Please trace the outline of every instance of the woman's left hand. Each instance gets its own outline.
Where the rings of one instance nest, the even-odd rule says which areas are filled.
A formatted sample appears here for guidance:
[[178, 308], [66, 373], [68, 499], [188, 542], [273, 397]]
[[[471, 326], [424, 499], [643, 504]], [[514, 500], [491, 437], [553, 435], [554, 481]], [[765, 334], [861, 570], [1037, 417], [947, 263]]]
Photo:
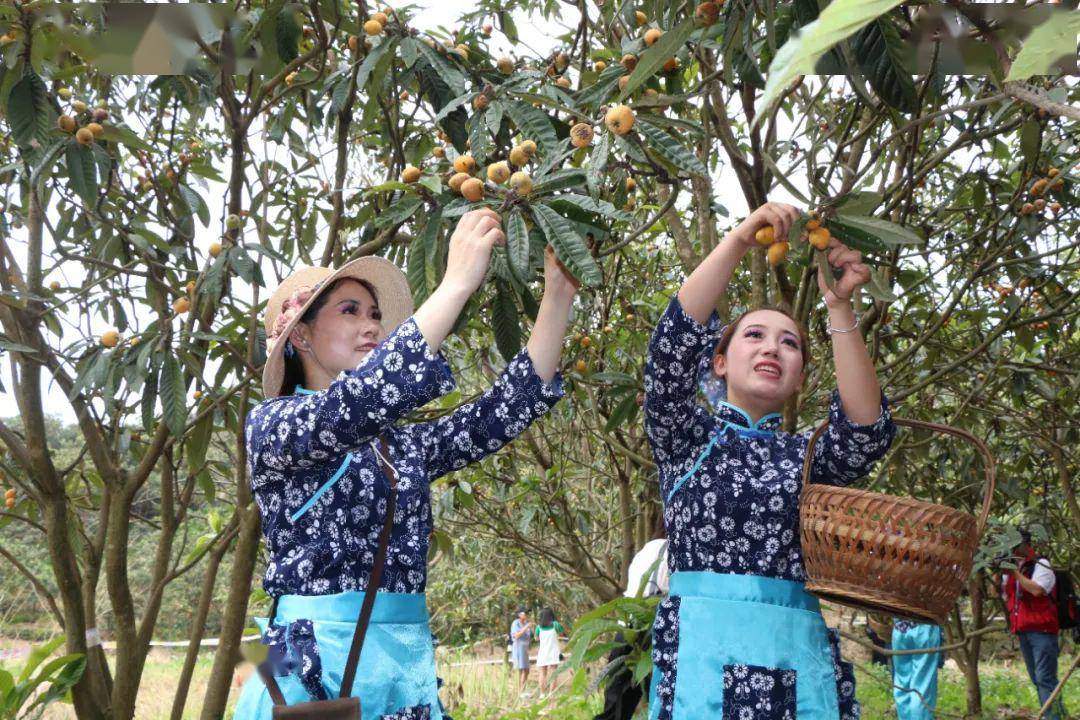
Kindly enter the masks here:
[[553, 248], [550, 244], [545, 247], [544, 260], [545, 294], [549, 292], [557, 293], [561, 296], [572, 296], [579, 290], [581, 283], [566, 267], [557, 257]]
[[819, 264], [818, 271], [818, 283], [824, 299], [827, 306], [850, 302], [855, 290], [869, 282], [871, 276], [869, 266], [863, 263], [861, 253], [846, 246], [833, 237], [826, 251], [830, 268], [841, 268], [843, 272], [840, 278], [835, 280], [832, 289], [828, 288], [824, 277], [825, 268]]

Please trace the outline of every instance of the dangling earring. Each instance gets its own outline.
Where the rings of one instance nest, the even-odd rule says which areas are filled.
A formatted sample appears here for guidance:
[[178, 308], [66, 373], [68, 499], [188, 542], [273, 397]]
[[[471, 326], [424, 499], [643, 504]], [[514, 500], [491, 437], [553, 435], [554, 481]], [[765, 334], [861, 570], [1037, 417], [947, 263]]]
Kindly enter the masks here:
[[291, 342], [287, 340], [283, 349], [283, 353], [286, 358], [291, 358], [295, 356], [296, 352]]

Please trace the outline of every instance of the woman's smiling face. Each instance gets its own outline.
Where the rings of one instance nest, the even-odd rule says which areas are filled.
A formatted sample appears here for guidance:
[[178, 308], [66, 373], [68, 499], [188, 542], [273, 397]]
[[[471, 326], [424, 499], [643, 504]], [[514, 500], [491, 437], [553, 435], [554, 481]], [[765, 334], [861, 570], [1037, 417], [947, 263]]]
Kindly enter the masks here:
[[725, 352], [714, 357], [714, 373], [726, 380], [729, 401], [738, 406], [761, 415], [779, 410], [787, 399], [798, 390], [803, 381], [803, 341], [797, 324], [785, 314], [774, 310], [763, 309], [748, 313], [741, 318], [733, 333]]

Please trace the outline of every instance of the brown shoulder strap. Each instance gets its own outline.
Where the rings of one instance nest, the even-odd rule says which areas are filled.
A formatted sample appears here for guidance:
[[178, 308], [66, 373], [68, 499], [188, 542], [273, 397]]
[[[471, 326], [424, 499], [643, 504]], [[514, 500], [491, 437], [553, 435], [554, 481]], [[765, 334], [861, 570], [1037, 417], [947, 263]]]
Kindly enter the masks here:
[[388, 465], [389, 452], [384, 434], [379, 436], [379, 460], [390, 486], [390, 490], [388, 498], [386, 516], [379, 540], [379, 544], [356, 628], [342, 680], [340, 697], [345, 698], [350, 696], [361, 651], [373, 608], [386, 560], [396, 506], [397, 477], [393, 468]]
[[[389, 452], [384, 434], [378, 437], [380, 449], [376, 454], [390, 487], [387, 504], [387, 510], [372, 570], [355, 630], [343, 676], [340, 697], [345, 698], [350, 696], [361, 651], [386, 560], [396, 506], [397, 477], [393, 468], [388, 465]], [[283, 706], [287, 704], [275, 678], [267, 663], [260, 663], [258, 667], [259, 673], [267, 687], [274, 705]], [[271, 622], [277, 613], [271, 613]], [[276, 598], [273, 606], [276, 610]]]

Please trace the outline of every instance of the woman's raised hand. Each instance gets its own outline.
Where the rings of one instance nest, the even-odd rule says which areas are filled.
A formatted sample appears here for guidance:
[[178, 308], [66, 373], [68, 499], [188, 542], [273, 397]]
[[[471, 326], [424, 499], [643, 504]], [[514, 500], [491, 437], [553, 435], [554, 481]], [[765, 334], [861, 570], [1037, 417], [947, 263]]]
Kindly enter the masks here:
[[460, 219], [450, 239], [446, 271], [443, 282], [471, 294], [483, 283], [490, 261], [493, 246], [505, 244], [505, 235], [503, 231], [501, 217], [488, 207], [467, 212]]
[[841, 277], [836, 279], [831, 290], [826, 284], [824, 275], [825, 269], [819, 263], [818, 272], [818, 283], [824, 299], [827, 306], [843, 303], [849, 303], [856, 289], [869, 282], [871, 276], [869, 267], [862, 262], [862, 256], [860, 252], [852, 249], [839, 242], [836, 238], [832, 238], [829, 246], [826, 250], [828, 263], [831, 268], [839, 268], [843, 270]]
[[774, 237], [778, 240], [785, 240], [792, 225], [799, 218], [801, 211], [797, 208], [788, 204], [770, 201], [760, 206], [752, 212], [750, 216], [737, 227], [733, 232], [747, 249], [756, 246], [755, 235], [759, 229], [769, 226], [774, 227]]

